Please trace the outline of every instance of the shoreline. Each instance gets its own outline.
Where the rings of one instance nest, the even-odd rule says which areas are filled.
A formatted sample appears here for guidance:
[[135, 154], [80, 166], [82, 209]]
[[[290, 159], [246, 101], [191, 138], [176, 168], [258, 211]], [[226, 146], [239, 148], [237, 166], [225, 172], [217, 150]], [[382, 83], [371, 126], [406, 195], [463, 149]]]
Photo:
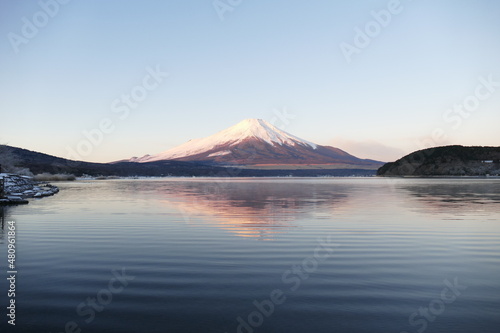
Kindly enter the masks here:
[[11, 205], [29, 204], [29, 200], [26, 199], [41, 198], [51, 196], [59, 192], [59, 187], [43, 182], [37, 182], [31, 177], [7, 173], [0, 173], [0, 205], [4, 206]]

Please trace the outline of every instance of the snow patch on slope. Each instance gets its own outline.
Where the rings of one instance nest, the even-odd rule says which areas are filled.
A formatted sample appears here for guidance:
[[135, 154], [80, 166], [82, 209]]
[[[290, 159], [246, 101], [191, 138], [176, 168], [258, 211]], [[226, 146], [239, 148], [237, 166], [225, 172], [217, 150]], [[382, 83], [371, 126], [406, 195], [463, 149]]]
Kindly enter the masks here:
[[208, 155], [207, 157], [211, 157], [222, 156], [227, 155], [233, 153], [229, 150], [223, 150], [225, 151], [221, 151], [213, 153]]

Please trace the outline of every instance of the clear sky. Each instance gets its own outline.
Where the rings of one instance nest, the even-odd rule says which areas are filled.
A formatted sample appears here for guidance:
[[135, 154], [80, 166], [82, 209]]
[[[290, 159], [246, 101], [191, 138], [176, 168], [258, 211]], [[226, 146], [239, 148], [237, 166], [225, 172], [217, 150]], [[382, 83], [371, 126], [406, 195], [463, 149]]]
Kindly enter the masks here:
[[273, 122], [292, 134], [319, 144], [336, 146], [360, 157], [389, 161], [426, 146], [451, 144], [500, 146], [500, 1], [492, 0], [368, 0], [364, 1], [300, 0], [167, 0], [163, 1], [89, 0], [48, 0], [34, 1], [0, 0], [0, 143], [65, 157], [79, 157], [83, 160], [104, 162], [161, 152], [195, 138], [211, 135], [246, 118], [260, 118]]

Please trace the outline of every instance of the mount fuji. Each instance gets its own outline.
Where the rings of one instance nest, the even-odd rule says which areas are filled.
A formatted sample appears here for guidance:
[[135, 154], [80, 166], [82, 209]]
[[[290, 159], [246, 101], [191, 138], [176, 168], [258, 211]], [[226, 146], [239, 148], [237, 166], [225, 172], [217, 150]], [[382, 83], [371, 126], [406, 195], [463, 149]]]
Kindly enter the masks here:
[[376, 169], [381, 166], [383, 162], [358, 158], [338, 148], [327, 146], [322, 146], [295, 136], [279, 129], [268, 122], [261, 119], [246, 119], [235, 125], [205, 138], [191, 140], [181, 145], [155, 155], [146, 155], [142, 157], [134, 157], [126, 161], [143, 163], [168, 160], [208, 162], [223, 165], [256, 166], [275, 166], [294, 165], [298, 167], [325, 165], [337, 167]]

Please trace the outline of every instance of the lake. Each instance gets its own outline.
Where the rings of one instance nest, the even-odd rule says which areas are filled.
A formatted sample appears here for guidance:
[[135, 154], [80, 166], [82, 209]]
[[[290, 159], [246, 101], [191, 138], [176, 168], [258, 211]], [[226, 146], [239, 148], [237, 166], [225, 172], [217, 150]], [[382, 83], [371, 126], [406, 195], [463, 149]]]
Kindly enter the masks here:
[[[142, 180], [77, 181], [57, 184], [62, 191], [55, 196], [34, 201], [25, 206], [11, 207], [2, 212], [0, 271], [3, 277], [0, 282], [2, 316], [0, 327], [2, 332], [302, 332], [409, 332], [500, 332], [500, 179], [277, 178], [226, 179], [190, 178], [165, 178]], [[8, 221], [16, 221], [16, 327], [7, 324], [7, 243]]]

